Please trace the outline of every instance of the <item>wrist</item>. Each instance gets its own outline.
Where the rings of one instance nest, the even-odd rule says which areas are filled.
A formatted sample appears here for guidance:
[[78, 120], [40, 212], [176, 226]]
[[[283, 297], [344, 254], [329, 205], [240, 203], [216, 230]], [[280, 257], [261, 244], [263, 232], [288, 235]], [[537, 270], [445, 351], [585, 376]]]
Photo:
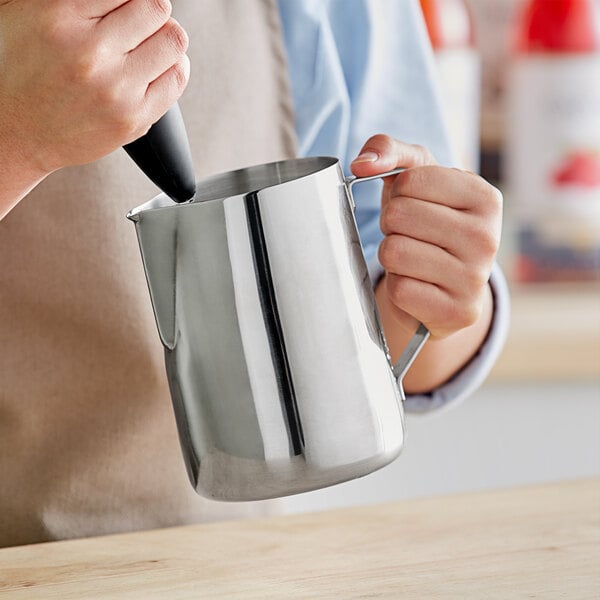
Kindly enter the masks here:
[[[445, 337], [429, 340], [423, 348], [404, 379], [404, 387], [407, 394], [427, 393], [443, 385], [468, 365], [486, 340], [493, 317], [494, 309], [493, 294], [489, 282], [482, 291], [479, 314], [476, 322]], [[418, 321], [394, 307], [388, 295], [384, 275], [378, 283], [375, 293], [384, 330], [393, 362], [397, 360], [416, 329]]]
[[51, 172], [38, 165], [23, 147], [16, 143], [18, 137], [9, 136], [0, 132], [0, 182], [0, 220], [4, 218], [23, 198]]

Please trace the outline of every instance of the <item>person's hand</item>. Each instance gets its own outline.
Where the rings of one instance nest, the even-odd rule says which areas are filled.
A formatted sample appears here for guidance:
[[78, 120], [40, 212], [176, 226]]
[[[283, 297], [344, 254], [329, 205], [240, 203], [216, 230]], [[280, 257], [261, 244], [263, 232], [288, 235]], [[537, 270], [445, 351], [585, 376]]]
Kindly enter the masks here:
[[429, 152], [421, 147], [403, 143], [383, 135], [377, 135], [368, 140], [350, 168], [356, 176], [369, 176], [399, 167], [407, 167], [398, 176], [386, 178], [382, 195], [381, 228], [385, 236], [379, 248], [379, 259], [386, 272], [382, 282], [396, 321], [406, 331], [414, 332], [416, 319], [429, 328], [433, 339], [441, 339], [476, 323], [484, 311], [489, 311], [490, 295], [488, 281], [500, 240], [502, 201], [500, 192], [480, 177], [470, 172], [438, 166]]
[[0, 147], [11, 148], [11, 156], [42, 176], [62, 167], [90, 162], [139, 137], [173, 105], [185, 88], [189, 75], [189, 61], [186, 55], [188, 40], [183, 28], [171, 16], [170, 0], [0, 0]]

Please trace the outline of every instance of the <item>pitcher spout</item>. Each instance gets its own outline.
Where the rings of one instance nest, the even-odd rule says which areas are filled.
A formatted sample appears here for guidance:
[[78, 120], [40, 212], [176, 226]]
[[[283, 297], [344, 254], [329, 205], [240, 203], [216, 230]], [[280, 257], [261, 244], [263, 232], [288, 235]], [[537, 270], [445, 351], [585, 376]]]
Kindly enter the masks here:
[[167, 206], [178, 206], [164, 195], [130, 211], [127, 216], [135, 225], [138, 240], [160, 339], [165, 347], [172, 350], [176, 340], [176, 314], [177, 228], [178, 211]]

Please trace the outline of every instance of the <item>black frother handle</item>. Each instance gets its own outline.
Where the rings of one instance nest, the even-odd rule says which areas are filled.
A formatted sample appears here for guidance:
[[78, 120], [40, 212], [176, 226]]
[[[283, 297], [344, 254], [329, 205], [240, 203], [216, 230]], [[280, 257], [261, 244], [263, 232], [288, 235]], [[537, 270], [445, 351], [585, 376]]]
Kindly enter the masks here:
[[187, 134], [179, 106], [176, 102], [162, 118], [151, 127], [147, 134], [123, 147], [126, 151], [148, 177], [164, 192], [177, 202], [183, 202], [192, 198], [196, 190], [195, 174]]

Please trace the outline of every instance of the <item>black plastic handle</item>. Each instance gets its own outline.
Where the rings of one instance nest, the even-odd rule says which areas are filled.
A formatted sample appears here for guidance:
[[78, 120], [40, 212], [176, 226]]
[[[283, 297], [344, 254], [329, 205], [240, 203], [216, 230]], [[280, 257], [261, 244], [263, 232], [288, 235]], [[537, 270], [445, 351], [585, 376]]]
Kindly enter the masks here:
[[123, 147], [126, 151], [147, 176], [164, 192], [177, 202], [183, 202], [192, 198], [196, 191], [196, 182], [192, 158], [187, 134], [179, 106], [176, 102], [162, 118], [151, 127], [147, 134]]

